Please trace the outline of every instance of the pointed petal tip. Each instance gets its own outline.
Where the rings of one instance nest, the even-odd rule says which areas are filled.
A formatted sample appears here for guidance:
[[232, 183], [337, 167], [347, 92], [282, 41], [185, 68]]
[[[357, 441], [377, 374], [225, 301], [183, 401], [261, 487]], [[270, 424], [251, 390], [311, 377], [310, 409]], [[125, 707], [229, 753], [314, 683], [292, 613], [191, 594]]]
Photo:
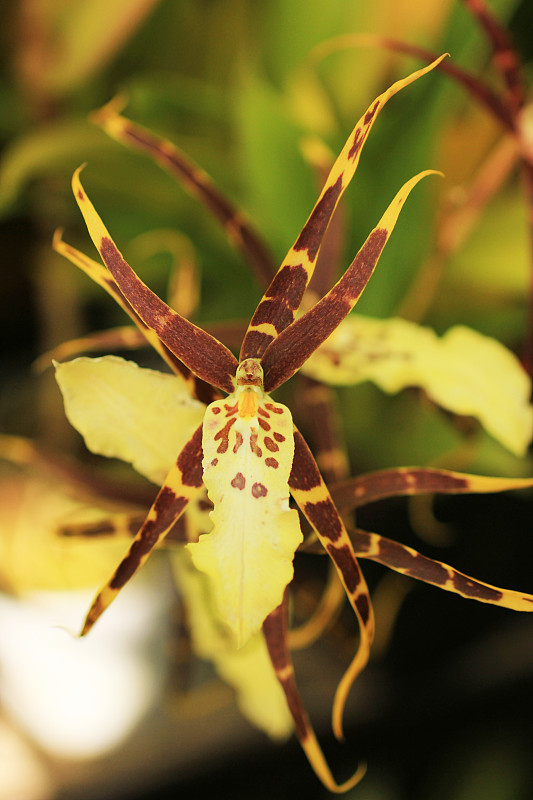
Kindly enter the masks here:
[[59, 246], [63, 240], [63, 235], [64, 229], [61, 227], [57, 227], [54, 232], [52, 239], [52, 246], [54, 250], [57, 250]]
[[89, 116], [90, 121], [98, 125], [104, 125], [108, 120], [120, 115], [129, 102], [129, 97], [126, 91], [120, 91], [104, 105], [100, 108], [92, 112]]

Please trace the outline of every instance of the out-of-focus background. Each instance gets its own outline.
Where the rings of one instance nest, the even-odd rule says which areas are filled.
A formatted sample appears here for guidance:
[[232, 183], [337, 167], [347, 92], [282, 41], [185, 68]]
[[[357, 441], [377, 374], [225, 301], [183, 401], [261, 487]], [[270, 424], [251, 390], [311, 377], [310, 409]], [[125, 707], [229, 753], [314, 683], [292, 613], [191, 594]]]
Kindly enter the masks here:
[[[337, 154], [361, 113], [385, 87], [421, 64], [367, 42], [341, 48], [323, 44], [347, 33], [376, 33], [451, 54], [453, 60], [498, 87], [485, 37], [460, 0], [306, 0], [178, 0], [17, 0], [1, 8], [0, 143], [0, 432], [28, 438], [106, 474], [65, 419], [60, 395], [50, 370], [35, 370], [34, 359], [63, 341], [126, 322], [121, 311], [102, 290], [51, 249], [53, 232], [61, 226], [66, 240], [96, 258], [69, 186], [73, 170], [85, 161], [84, 184], [117, 243], [148, 284], [164, 297], [174, 260], [167, 251], [169, 229], [192, 247], [201, 277], [196, 323], [249, 318], [262, 292], [253, 273], [206, 211], [148, 159], [125, 149], [89, 121], [89, 114], [121, 91], [127, 98], [125, 115], [178, 143], [250, 217], [280, 262], [304, 222], [320, 190], [312, 155], [320, 144]], [[253, 798], [326, 797], [296, 743], [274, 745], [239, 716], [229, 691], [206, 666], [184, 659], [173, 585], [164, 558], [155, 558], [103, 632], [96, 652], [85, 653], [72, 642], [92, 591], [70, 595], [66, 614], [52, 574], [21, 604], [31, 582], [0, 567], [3, 593], [0, 608], [0, 800], [173, 797], [182, 792]], [[395, 623], [353, 691], [347, 711], [347, 743], [336, 745], [327, 726], [332, 694], [354, 644], [351, 622], [341, 620], [325, 642], [295, 657], [302, 689], [336, 776], [346, 776], [360, 758], [368, 761], [368, 776], [350, 796], [366, 800], [526, 800], [533, 795], [533, 626], [528, 616], [466, 601], [365, 565], [365, 573]], [[425, 181], [413, 194], [357, 310], [379, 318], [401, 313], [443, 332], [459, 322], [498, 339], [520, 356], [525, 348], [531, 265], [524, 191], [498, 123], [446, 75], [434, 72], [392, 100], [376, 123], [343, 206], [340, 266], [348, 264], [402, 183], [422, 168], [442, 169], [445, 179]], [[440, 500], [434, 504], [391, 501], [365, 510], [360, 525], [405, 542], [489, 583], [532, 592], [532, 497], [525, 494]], [[406, 464], [440, 464], [490, 474], [533, 475], [531, 459], [514, 456], [482, 433], [465, 463], [447, 463], [445, 454], [459, 452], [465, 430], [412, 390], [390, 398], [368, 383], [338, 392], [352, 474]], [[39, 558], [38, 530], [54, 504], [52, 472], [22, 485], [20, 465], [2, 465], [0, 532], [22, 551], [16, 564]], [[466, 189], [483, 168], [501, 174], [500, 185], [455, 246], [443, 239], [442, 219], [461, 206]], [[524, 0], [492, 0], [491, 8], [513, 36], [527, 73], [533, 50], [533, 7]], [[433, 290], [417, 288], [430, 263], [440, 276]], [[139, 362], [159, 366], [146, 350]], [[114, 562], [112, 552], [90, 556]]]

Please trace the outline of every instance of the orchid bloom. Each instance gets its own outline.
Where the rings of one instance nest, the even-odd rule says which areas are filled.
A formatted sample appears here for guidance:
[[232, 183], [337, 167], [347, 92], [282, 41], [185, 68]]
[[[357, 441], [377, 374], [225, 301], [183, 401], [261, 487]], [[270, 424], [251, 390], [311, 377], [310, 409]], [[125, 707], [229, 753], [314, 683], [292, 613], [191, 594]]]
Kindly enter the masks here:
[[[294, 375], [338, 327], [353, 308], [371, 276], [411, 189], [431, 171], [422, 172], [404, 184], [337, 284], [303, 315], [296, 317], [315, 266], [323, 237], [338, 203], [355, 172], [363, 146], [377, 116], [390, 97], [437, 66], [443, 57], [390, 87], [373, 102], [356, 125], [331, 170], [317, 202], [296, 241], [261, 299], [245, 334], [238, 359], [221, 342], [171, 309], [140, 280], [123, 258], [83, 188], [78, 168], [73, 177], [73, 192], [105, 268], [56, 237], [55, 248], [88, 273], [118, 301], [176, 374], [170, 377], [118, 360], [94, 360], [94, 408], [89, 423], [75, 396], [88, 358], [58, 365], [57, 375], [70, 419], [99, 453], [136, 460], [135, 435], [147, 431], [105, 395], [105, 382], [98, 384], [96, 362], [115, 371], [115, 380], [138, 386], [137, 408], [140, 416], [144, 405], [153, 407], [162, 427], [144, 447], [149, 459], [135, 467], [152, 479], [159, 474], [157, 451], [166, 449], [165, 436], [179, 443], [177, 455], [147, 516], [123, 560], [92, 603], [81, 632], [84, 636], [185, 512], [193, 511], [204, 486], [213, 506], [210, 531], [189, 539], [186, 549], [198, 574], [205, 576], [219, 616], [231, 632], [234, 648], [245, 648], [261, 631], [293, 719], [296, 733], [313, 768], [329, 791], [346, 791], [363, 776], [363, 766], [344, 784], [334, 781], [296, 689], [287, 640], [287, 588], [293, 578], [293, 556], [303, 540], [298, 511], [288, 502], [291, 495], [333, 564], [356, 617], [360, 632], [359, 647], [337, 689], [333, 706], [333, 729], [338, 739], [342, 738], [342, 715], [350, 687], [367, 662], [374, 630], [371, 599], [356, 556], [362, 555], [417, 577], [420, 556], [403, 546], [362, 530], [349, 534], [305, 440], [294, 424], [290, 410], [269, 395]], [[531, 483], [465, 476], [440, 470], [405, 469], [354, 480], [339, 488], [338, 501], [342, 510], [392, 494], [437, 490], [453, 492], [492, 491]], [[423, 579], [468, 597], [521, 610], [533, 610], [532, 596], [492, 587], [464, 576], [447, 566], [426, 559]], [[258, 265], [262, 258], [246, 227], [212, 190], [204, 173], [188, 171], [189, 187], [206, 201]], [[142, 145], [161, 163], [183, 170], [178, 151], [160, 140], [143, 134]], [[114, 435], [99, 430], [99, 386], [103, 403], [114, 405]], [[106, 123], [110, 133], [122, 121], [110, 111]], [[134, 140], [134, 126], [127, 133]]]

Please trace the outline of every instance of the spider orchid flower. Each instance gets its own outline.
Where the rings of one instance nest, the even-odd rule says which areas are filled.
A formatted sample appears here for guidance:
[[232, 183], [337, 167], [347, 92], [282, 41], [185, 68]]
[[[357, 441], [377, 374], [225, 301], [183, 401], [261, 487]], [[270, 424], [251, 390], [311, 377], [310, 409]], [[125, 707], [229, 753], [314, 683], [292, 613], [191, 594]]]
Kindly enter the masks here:
[[[142, 402], [158, 410], [163, 440], [170, 430], [180, 444], [174, 461], [147, 516], [123, 560], [92, 603], [81, 632], [84, 636], [186, 511], [193, 510], [204, 486], [213, 505], [210, 530], [185, 545], [195, 569], [206, 577], [218, 614], [232, 633], [235, 646], [242, 649], [262, 630], [275, 672], [284, 691], [299, 740], [317, 775], [332, 792], [346, 791], [363, 776], [363, 766], [345, 783], [335, 782], [297, 692], [287, 642], [287, 588], [293, 578], [293, 556], [303, 540], [298, 511], [288, 503], [291, 495], [333, 564], [356, 617], [360, 632], [359, 647], [338, 687], [333, 704], [333, 729], [338, 739], [342, 738], [342, 715], [350, 687], [367, 662], [374, 631], [371, 601], [351, 537], [305, 440], [295, 426], [289, 409], [271, 398], [270, 394], [295, 374], [338, 327], [353, 308], [371, 276], [411, 189], [432, 170], [419, 173], [401, 188], [339, 281], [309, 311], [297, 316], [331, 218], [358, 165], [361, 151], [377, 116], [390, 97], [437, 66], [442, 57], [392, 86], [372, 103], [349, 136], [304, 227], [263, 296], [246, 331], [238, 359], [220, 341], [171, 309], [141, 281], [120, 253], [82, 186], [79, 168], [73, 176], [73, 192], [104, 267], [56, 238], [55, 247], [112, 294], [177, 375], [155, 374], [143, 388]], [[466, 596], [532, 611], [533, 598], [466, 580], [461, 589]], [[116, 427], [108, 445], [94, 448], [110, 457], [131, 449], [138, 427], [117, 408]], [[360, 535], [360, 553], [397, 568], [401, 558], [378, 537]], [[256, 249], [222, 203], [214, 210], [242, 244], [257, 256]], [[349, 483], [345, 488], [344, 504], [353, 506], [374, 489]], [[469, 480], [444, 474], [430, 488], [452, 481], [446, 491], [472, 491]], [[154, 142], [153, 157], [180, 170], [174, 151]], [[58, 365], [57, 375], [69, 410], [69, 393], [76, 381], [67, 380], [69, 364]], [[430, 582], [458, 592], [453, 580], [459, 574], [448, 568], [445, 579], [437, 571]], [[401, 475], [401, 485], [408, 494], [425, 478], [410, 472]], [[206, 176], [197, 171], [189, 181], [196, 194], [205, 194]], [[173, 409], [170, 381], [178, 377], [183, 390]], [[137, 467], [153, 478], [155, 466], [145, 462]], [[181, 409], [191, 413], [185, 426], [178, 415]], [[92, 414], [98, 418], [98, 395]], [[399, 571], [409, 571], [404, 558]], [[115, 436], [124, 439], [117, 448]]]

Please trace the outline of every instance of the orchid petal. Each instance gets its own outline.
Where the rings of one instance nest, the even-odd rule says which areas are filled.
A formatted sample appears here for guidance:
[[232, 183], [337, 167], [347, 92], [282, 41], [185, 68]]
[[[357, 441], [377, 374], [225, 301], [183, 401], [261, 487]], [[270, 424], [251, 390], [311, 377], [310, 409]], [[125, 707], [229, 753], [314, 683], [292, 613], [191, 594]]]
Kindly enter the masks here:
[[298, 238], [286, 257], [254, 313], [242, 345], [240, 359], [262, 357], [266, 349], [287, 326], [291, 324], [300, 305], [306, 288], [313, 274], [322, 240], [339, 200], [355, 174], [363, 147], [380, 111], [392, 96], [433, 69], [444, 59], [443, 55], [427, 66], [396, 82], [372, 103], [355, 127], [334, 164], [318, 199]]
[[203, 429], [204, 481], [214, 506], [212, 514], [213, 531], [200, 537], [198, 543], [188, 545], [195, 567], [209, 575], [218, 613], [233, 632], [239, 648], [260, 628], [265, 618], [281, 601], [284, 590], [293, 577], [293, 556], [302, 539], [297, 511], [289, 509], [288, 481], [294, 454], [292, 418], [289, 410], [284, 406], [252, 393], [250, 415], [233, 397], [212, 403], [206, 410]]
[[340, 682], [335, 695], [332, 720], [334, 733], [340, 740], [342, 736], [342, 715], [349, 691], [355, 679], [367, 663], [374, 632], [374, 620], [370, 595], [363, 575], [360, 569], [349, 537], [343, 522], [333, 502], [312, 455], [305, 441], [299, 432], [295, 430], [294, 436], [295, 446], [295, 454], [289, 482], [290, 491], [305, 516], [314, 529], [322, 545], [334, 563], [358, 622], [360, 634], [359, 646], [355, 656]]
[[81, 433], [91, 451], [103, 456], [118, 458], [132, 464], [135, 469], [154, 483], [160, 485], [181, 449], [202, 420], [205, 408], [200, 402], [191, 398], [185, 381], [179, 375], [170, 375], [139, 367], [134, 363], [112, 355], [94, 359], [82, 357], [69, 362], [56, 364], [56, 377], [64, 398], [66, 414], [73, 427]]
[[517, 358], [499, 342], [464, 326], [455, 326], [439, 338], [432, 330], [398, 318], [382, 320], [354, 315], [342, 323], [321, 348], [314, 353], [303, 367], [305, 374], [332, 385], [351, 385], [370, 380], [387, 393], [394, 394], [407, 387], [422, 387], [431, 400], [452, 413], [475, 417], [494, 438], [516, 455], [524, 455], [533, 435], [533, 407], [530, 403], [531, 382]]
[[167, 476], [152, 505], [144, 522], [128, 551], [109, 580], [97, 594], [86, 617], [81, 633], [82, 637], [88, 632], [124, 586], [145, 562], [153, 550], [173, 527], [202, 486], [201, 464], [201, 425], [196, 430], [182, 449]]
[[367, 558], [380, 563], [402, 574], [409, 576], [454, 593], [466, 598], [519, 611], [533, 612], [533, 595], [496, 587], [468, 576], [444, 563], [423, 556], [415, 550], [400, 543], [377, 534], [359, 530], [350, 533], [356, 554], [362, 558]]
[[221, 224], [233, 244], [240, 249], [257, 274], [263, 284], [269, 282], [274, 271], [272, 257], [267, 247], [245, 216], [215, 185], [210, 177], [179, 148], [169, 141], [160, 137], [136, 124], [117, 113], [117, 103], [115, 99], [95, 113], [91, 118], [112, 137], [123, 144], [147, 154], [178, 181], [189, 194], [197, 198]]
[[78, 168], [74, 173], [72, 184], [74, 194], [92, 239], [106, 266], [118, 285], [123, 295], [143, 322], [155, 333], [163, 344], [199, 378], [229, 393], [233, 392], [233, 379], [238, 365], [236, 359], [227, 348], [203, 330], [176, 313], [143, 283], [123, 258], [81, 185]]
[[234, 688], [238, 707], [247, 719], [274, 739], [284, 739], [291, 733], [293, 726], [284, 695], [272, 667], [262, 631], [255, 633], [242, 648], [237, 649], [231, 635], [215, 612], [211, 600], [209, 580], [193, 566], [190, 555], [182, 549], [172, 554], [172, 563], [178, 588], [183, 597], [194, 650], [198, 657], [213, 662], [217, 672], [224, 681]]
[[411, 191], [421, 179], [431, 174], [441, 174], [431, 170], [427, 170], [415, 176], [405, 183], [389, 205], [378, 224], [369, 235], [350, 266], [331, 290], [313, 307], [283, 330], [267, 347], [262, 359], [264, 374], [265, 390], [270, 392], [287, 380], [300, 368], [311, 355], [334, 331], [354, 307], [372, 275], [381, 254], [395, 226], [404, 204]]

